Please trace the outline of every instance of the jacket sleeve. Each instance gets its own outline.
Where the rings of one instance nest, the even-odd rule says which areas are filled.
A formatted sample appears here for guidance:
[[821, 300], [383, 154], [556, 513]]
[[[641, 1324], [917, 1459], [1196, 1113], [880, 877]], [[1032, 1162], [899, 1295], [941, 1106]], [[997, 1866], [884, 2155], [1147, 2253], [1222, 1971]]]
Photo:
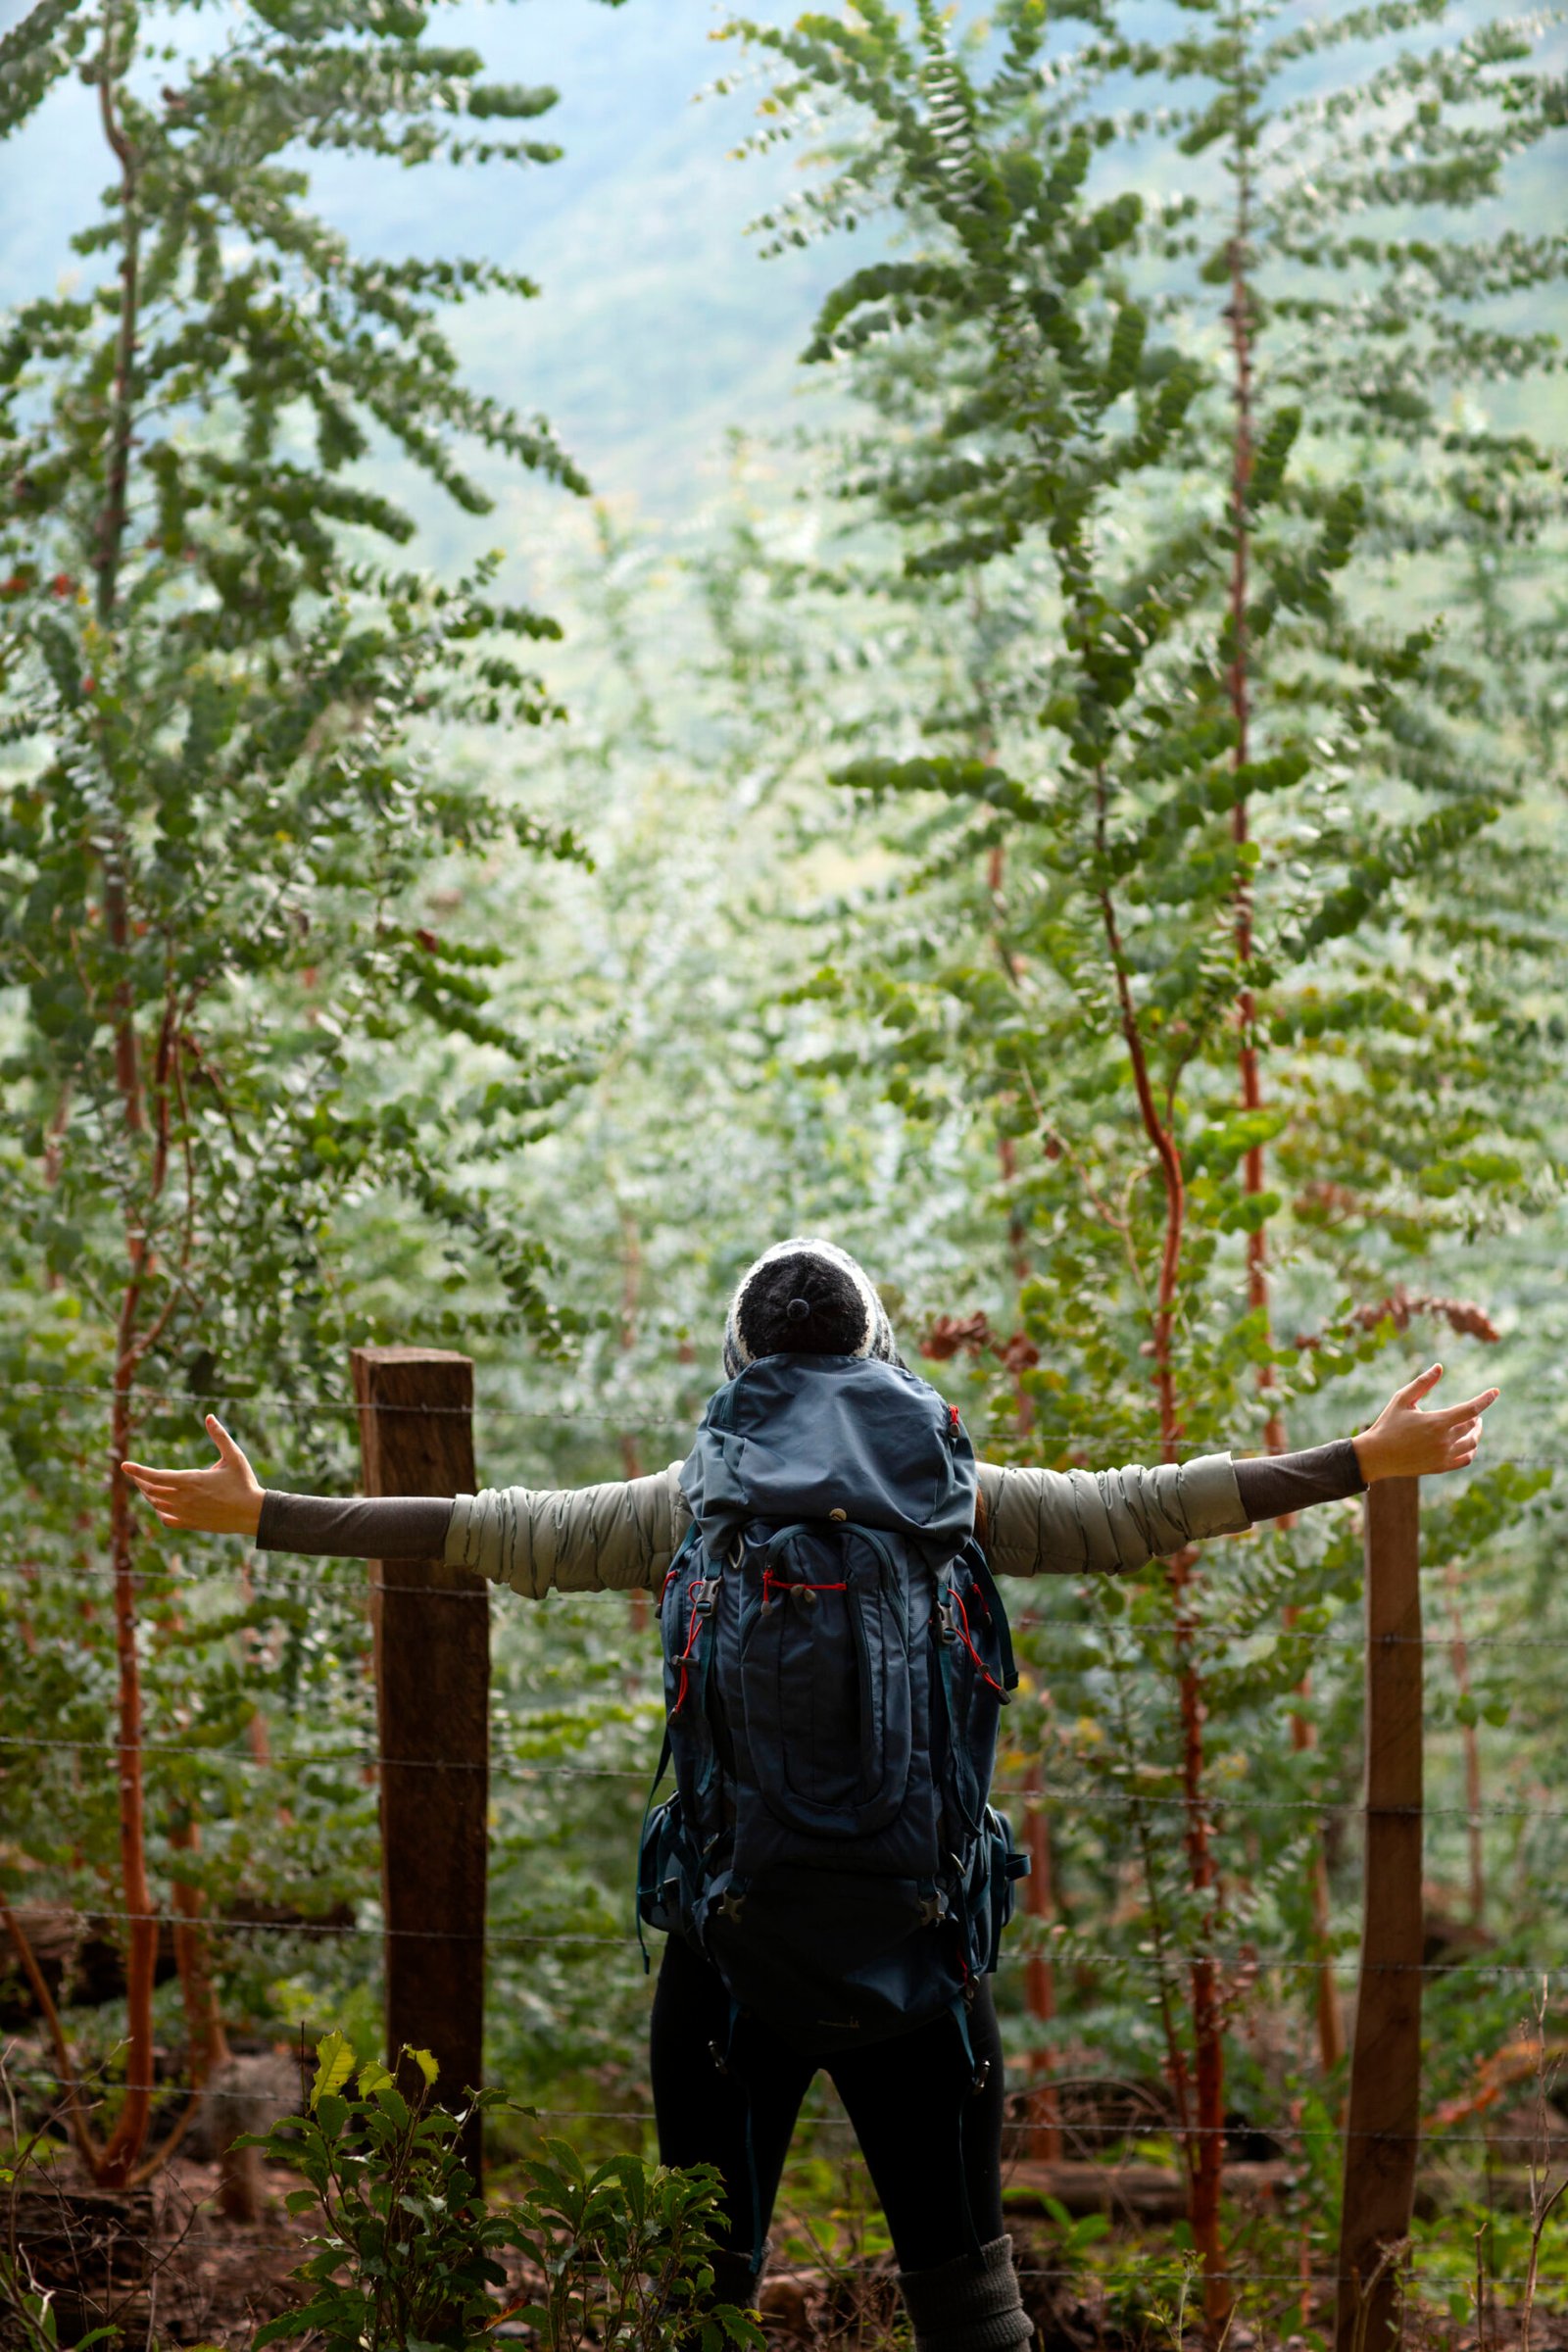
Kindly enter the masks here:
[[989, 1530], [988, 1556], [995, 1572], [1013, 1576], [1128, 1572], [1199, 1539], [1243, 1531], [1250, 1525], [1229, 1454], [1210, 1454], [1182, 1463], [1092, 1473], [978, 1464], [979, 1482]]
[[533, 1599], [553, 1589], [564, 1592], [659, 1590], [691, 1519], [678, 1484], [678, 1464], [664, 1472], [639, 1478], [561, 1491], [514, 1487], [456, 1497], [447, 1531], [445, 1559], [448, 1566], [463, 1566]]

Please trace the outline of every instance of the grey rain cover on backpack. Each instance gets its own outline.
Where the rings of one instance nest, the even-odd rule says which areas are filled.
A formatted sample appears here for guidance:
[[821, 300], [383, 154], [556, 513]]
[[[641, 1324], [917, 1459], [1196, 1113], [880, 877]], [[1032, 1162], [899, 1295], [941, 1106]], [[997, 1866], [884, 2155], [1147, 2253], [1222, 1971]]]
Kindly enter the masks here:
[[667, 1728], [676, 1790], [646, 1819], [639, 1868], [639, 1918], [686, 1936], [715, 1962], [736, 2003], [813, 2051], [874, 2040], [960, 2003], [995, 1961], [1015, 1880], [1028, 1867], [987, 1800], [1000, 1706], [1014, 1680], [1004, 1615], [973, 1531], [976, 1484], [973, 1450], [956, 1410], [918, 1375], [878, 1359], [778, 1353], [756, 1361], [710, 1398], [680, 1479], [696, 1524], [671, 1567], [661, 1601]]

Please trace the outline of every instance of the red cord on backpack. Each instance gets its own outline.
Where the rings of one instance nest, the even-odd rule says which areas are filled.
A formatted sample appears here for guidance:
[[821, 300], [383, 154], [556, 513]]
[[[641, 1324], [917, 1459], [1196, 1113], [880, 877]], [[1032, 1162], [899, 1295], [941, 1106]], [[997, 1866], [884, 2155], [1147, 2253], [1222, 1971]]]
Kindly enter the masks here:
[[962, 1598], [955, 1585], [950, 1590], [958, 1616], [961, 1638], [985, 1683], [992, 1689], [1004, 1696], [1004, 1687], [987, 1669], [976, 1648], [970, 1634], [967, 1617]]
[[680, 1712], [688, 1692], [688, 1662], [692, 1656], [702, 1614], [702, 1580], [698, 1580], [693, 1592], [692, 1609], [686, 1644], [677, 1662], [681, 1668], [678, 1691], [670, 1711], [672, 1715]]
[[769, 1591], [788, 1592], [796, 1591], [824, 1592], [846, 1592], [849, 1588], [847, 1582], [813, 1584], [775, 1576], [770, 1568], [765, 1568], [762, 1577], [762, 1591], [763, 1606], [767, 1605]]

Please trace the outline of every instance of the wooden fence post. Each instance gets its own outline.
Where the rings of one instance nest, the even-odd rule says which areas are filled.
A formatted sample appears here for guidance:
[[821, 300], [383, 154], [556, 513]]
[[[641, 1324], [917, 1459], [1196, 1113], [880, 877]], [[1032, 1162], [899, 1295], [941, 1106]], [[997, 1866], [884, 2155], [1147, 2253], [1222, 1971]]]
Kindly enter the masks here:
[[1366, 1766], [1363, 1922], [1344, 2161], [1336, 2338], [1338, 2352], [1387, 2352], [1399, 2340], [1397, 2266], [1386, 2253], [1409, 2234], [1419, 2138], [1423, 1931], [1422, 1626], [1419, 1582], [1419, 1481], [1400, 1477], [1373, 1485], [1366, 1502]]
[[[388, 2064], [404, 2045], [431, 2050], [439, 2065], [437, 2095], [450, 2106], [481, 2083], [488, 1819], [489, 1611], [486, 1580], [434, 1560], [370, 1562], [377, 1716]], [[364, 1489], [368, 1495], [452, 1494], [474, 1490], [471, 1359], [452, 1351], [394, 1347], [356, 1348], [351, 1356], [360, 1422]], [[478, 2179], [480, 2135], [475, 2118], [463, 2143], [469, 2168]]]

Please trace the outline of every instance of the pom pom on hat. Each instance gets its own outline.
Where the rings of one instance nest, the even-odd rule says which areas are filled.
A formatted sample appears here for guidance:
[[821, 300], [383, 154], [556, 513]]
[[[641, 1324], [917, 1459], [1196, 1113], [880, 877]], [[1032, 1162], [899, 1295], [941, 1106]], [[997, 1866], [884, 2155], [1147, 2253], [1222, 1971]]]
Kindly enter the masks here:
[[781, 1352], [856, 1355], [900, 1363], [889, 1320], [869, 1277], [850, 1254], [824, 1239], [800, 1237], [774, 1245], [745, 1273], [731, 1300], [724, 1336], [724, 1368], [728, 1379], [761, 1356]]

